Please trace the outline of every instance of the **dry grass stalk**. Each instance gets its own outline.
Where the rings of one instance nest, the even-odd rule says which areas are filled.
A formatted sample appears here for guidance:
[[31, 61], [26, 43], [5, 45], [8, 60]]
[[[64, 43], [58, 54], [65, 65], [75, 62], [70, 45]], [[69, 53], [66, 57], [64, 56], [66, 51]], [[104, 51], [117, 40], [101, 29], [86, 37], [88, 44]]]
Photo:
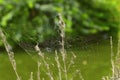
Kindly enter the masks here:
[[[74, 63], [74, 58], [75, 60], [76, 56], [73, 52], [72, 54], [74, 55], [71, 57], [70, 63], [67, 68], [67, 65], [66, 60], [67, 56], [64, 45], [65, 41], [64, 43], [65, 35], [65, 23], [63, 19], [61, 14], [58, 14], [57, 19], [58, 17], [58, 24], [60, 32], [60, 38], [61, 36], [60, 44], [61, 48], [60, 51], [62, 56], [63, 66], [63, 70], [65, 77], [66, 80], [68, 80], [68, 72], [71, 67]], [[57, 65], [59, 73], [59, 76], [60, 80], [62, 79], [61, 74], [62, 73], [61, 70], [62, 67], [60, 63], [58, 58], [59, 58], [56, 52], [56, 58], [55, 58]], [[80, 77], [81, 77], [82, 80], [85, 80], [80, 76], [82, 76], [81, 73], [78, 72]]]
[[12, 47], [10, 46], [6, 39], [6, 37], [2, 31], [1, 27], [0, 30], [0, 35], [5, 47], [9, 57], [9, 59], [12, 65], [14, 71], [17, 77], [17, 80], [21, 80], [19, 75], [18, 74], [16, 67], [16, 62], [14, 58], [14, 52], [12, 51]]
[[61, 53], [65, 53], [64, 42], [65, 34], [65, 30], [64, 32], [65, 28], [65, 22], [64, 22], [61, 14], [59, 13], [57, 17], [58, 19], [58, 25], [60, 32], [60, 38], [61, 36], [60, 44], [61, 48], [60, 51]]
[[84, 79], [80, 71], [78, 69], [78, 75], [79, 73], [80, 80], [84, 80]]
[[[114, 53], [112, 52], [111, 52], [111, 56], [112, 70], [112, 75], [111, 80], [120, 80], [120, 64], [119, 66], [120, 62], [119, 64], [120, 60], [119, 51], [120, 44], [119, 46], [120, 43], [118, 39], [118, 50], [116, 58], [114, 60], [113, 57], [115, 55], [112, 55]], [[111, 43], [111, 45], [113, 41], [112, 40], [112, 36], [110, 41]], [[110, 51], [114, 51], [113, 50], [113, 46], [112, 44], [111, 47], [112, 50]]]
[[43, 60], [44, 65], [45, 65], [48, 72], [47, 74], [50, 78], [50, 80], [54, 80], [52, 73], [50, 70], [50, 66], [49, 65], [45, 59], [44, 53], [42, 53], [38, 45], [38, 43], [35, 47], [35, 49], [38, 53], [39, 57]]
[[30, 77], [30, 79], [28, 80], [33, 80], [33, 72], [31, 72]]
[[40, 77], [40, 66], [41, 64], [38, 60], [38, 67], [37, 76], [37, 80], [41, 80]]
[[108, 76], [104, 77], [103, 76], [102, 80], [110, 80]]
[[74, 60], [76, 57], [76, 56], [72, 51], [72, 56], [70, 60], [70, 64], [69, 62], [67, 70], [68, 72], [69, 70], [70, 69], [73, 64], [74, 66]]
[[62, 76], [61, 65], [59, 61], [58, 53], [55, 51], [56, 55], [55, 60], [57, 64], [58, 71], [59, 75], [59, 80], [62, 80]]
[[79, 80], [84, 80], [84, 79], [80, 71], [81, 70], [76, 70], [73, 74], [72, 78], [71, 79], [71, 80], [75, 80], [73, 79], [77, 76], [79, 76]]
[[66, 80], [67, 80], [67, 72], [66, 61], [67, 55], [65, 51], [64, 44], [65, 34], [65, 30], [64, 32], [65, 28], [65, 22], [64, 22], [61, 14], [59, 13], [57, 17], [58, 19], [58, 24], [60, 32], [61, 39], [60, 43], [61, 47], [60, 51], [62, 55], [62, 58], [64, 66], [64, 71]]
[[114, 77], [115, 72], [114, 69], [115, 71], [114, 61], [113, 56], [114, 58], [113, 47], [113, 43], [112, 39], [113, 40], [111, 35], [110, 40], [111, 52], [111, 58], [112, 70], [112, 76]]
[[118, 49], [116, 57], [114, 59], [113, 46], [113, 41], [112, 37], [110, 37], [110, 41], [111, 49], [111, 58], [112, 72], [112, 76], [111, 77], [105, 76], [107, 77], [103, 77], [103, 80], [120, 80], [120, 58], [119, 54], [120, 50], [119, 52], [120, 48], [120, 39], [119, 37], [118, 44]]

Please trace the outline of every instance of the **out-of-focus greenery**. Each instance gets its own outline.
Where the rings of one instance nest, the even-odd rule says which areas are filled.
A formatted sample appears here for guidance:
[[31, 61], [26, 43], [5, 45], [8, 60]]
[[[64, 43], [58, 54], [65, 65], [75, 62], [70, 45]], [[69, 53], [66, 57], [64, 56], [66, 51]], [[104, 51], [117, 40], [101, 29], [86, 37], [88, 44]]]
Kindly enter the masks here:
[[68, 36], [77, 35], [88, 35], [102, 33], [108, 33], [108, 32], [116, 35], [118, 33], [119, 29], [119, 23], [120, 25], [119, 19], [120, 13], [119, 7], [120, 1], [118, 0], [0, 0], [0, 24], [3, 29], [4, 33], [5, 32], [8, 39], [13, 39], [16, 41], [25, 40], [23, 41], [28, 41], [28, 39], [32, 38], [33, 40], [41, 42], [45, 40], [44, 39], [52, 37], [50, 36], [55, 36], [56, 27], [55, 26], [55, 18], [57, 14], [57, 13], [61, 13], [63, 16], [64, 20], [66, 24], [66, 33], [70, 35]]

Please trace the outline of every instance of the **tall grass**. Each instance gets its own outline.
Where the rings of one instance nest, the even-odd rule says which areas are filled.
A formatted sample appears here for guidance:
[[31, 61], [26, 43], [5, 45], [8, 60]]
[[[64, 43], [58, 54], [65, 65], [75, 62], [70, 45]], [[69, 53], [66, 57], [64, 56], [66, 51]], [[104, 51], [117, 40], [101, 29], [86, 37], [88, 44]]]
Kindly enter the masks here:
[[111, 51], [111, 60], [112, 70], [111, 68], [112, 72], [112, 76], [109, 76], [103, 77], [103, 80], [120, 80], [120, 38], [119, 36], [117, 50], [117, 54], [115, 55], [113, 51], [113, 41], [112, 37], [110, 37], [110, 41]]
[[[65, 31], [64, 30], [65, 29], [65, 22], [64, 22], [61, 14], [58, 14], [58, 22], [59, 24], [58, 25], [60, 30], [61, 41], [60, 41], [61, 48], [60, 51], [62, 55], [63, 64], [64, 64], [64, 73], [65, 73], [65, 78], [66, 78], [66, 80], [67, 80], [67, 67], [66, 67], [66, 56], [68, 55], [65, 53], [65, 48], [64, 48], [64, 38], [65, 38]], [[58, 56], [56, 55], [56, 57]], [[58, 69], [59, 71], [60, 69]], [[57, 54], [57, 53], [56, 54]], [[57, 60], [58, 60], [58, 59]], [[57, 61], [58, 62], [58, 61]]]
[[[61, 38], [59, 42], [60, 42], [60, 47], [61, 45], [60, 49], [60, 53], [62, 57], [62, 62], [60, 62], [60, 55], [57, 54], [59, 54], [56, 50], [55, 53], [55, 57], [54, 61], [55, 59], [58, 75], [56, 78], [53, 74], [53, 71], [51, 71], [49, 63], [48, 63], [44, 54], [45, 53], [42, 53], [37, 43], [36, 47], [35, 45], [35, 49], [38, 53], [38, 56], [42, 59], [43, 63], [45, 66], [47, 70], [47, 74], [49, 78], [49, 80], [64, 80], [62, 79], [67, 80], [74, 80], [74, 77], [76, 76], [74, 76], [70, 78], [72, 79], [68, 78], [68, 73], [67, 73], [70, 69], [73, 64], [74, 66], [74, 60], [76, 57], [77, 56], [73, 53], [72, 52], [73, 56], [72, 56], [69, 64], [68, 67], [66, 61], [67, 59], [67, 54], [65, 50], [64, 45], [65, 31], [64, 33], [65, 26], [65, 22], [64, 22], [61, 14], [58, 14], [57, 19], [58, 17], [58, 25], [60, 32], [60, 34]], [[76, 70], [73, 75], [77, 75], [80, 76], [80, 80], [84, 80], [80, 72], [80, 70]], [[38, 70], [38, 75], [40, 75], [39, 71], [39, 67]], [[38, 76], [38, 79], [41, 80], [40, 76]], [[39, 63], [41, 62], [38, 62], [38, 66], [40, 66]]]
[[[80, 70], [76, 69], [72, 74], [71, 72], [72, 76], [70, 77], [68, 77], [68, 72], [70, 69], [73, 64], [74, 66], [74, 60], [76, 57], [77, 56], [73, 53], [72, 52], [73, 56], [71, 57], [71, 61], [70, 59], [68, 66], [67, 63], [67, 54], [65, 50], [64, 45], [65, 31], [64, 33], [65, 26], [65, 22], [64, 22], [61, 14], [58, 14], [57, 19], [58, 17], [58, 25], [60, 32], [61, 39], [60, 40], [60, 52], [59, 54], [56, 50], [55, 52], [55, 56], [54, 61], [57, 62], [53, 65], [56, 65], [57, 70], [57, 74], [59, 75], [56, 76], [52, 73], [55, 72], [51, 69], [50, 64], [47, 60], [47, 58], [43, 52], [41, 51], [39, 46], [38, 46], [39, 44], [36, 45], [35, 48], [36, 51], [40, 59], [40, 60], [37, 61], [37, 80], [43, 80], [47, 78], [40, 75], [42, 74], [40, 67], [42, 67], [41, 64], [45, 66], [44, 69], [45, 67], [46, 71], [45, 73], [47, 74], [47, 77], [49, 77], [49, 80], [74, 80], [74, 79], [76, 75], [79, 76], [79, 80], [84, 80], [81, 74]], [[14, 58], [14, 52], [12, 51], [12, 47], [7, 41], [5, 34], [3, 33], [1, 27], [0, 29], [0, 35], [1, 37], [7, 52], [9, 57], [10, 63], [11, 61], [12, 66], [17, 78], [17, 80], [22, 80], [22, 75], [21, 78], [17, 71], [16, 62]], [[33, 74], [35, 73], [31, 72], [30, 74], [30, 78], [27, 80], [34, 80], [34, 76]]]
[[14, 58], [14, 51], [13, 53], [11, 45], [7, 42], [6, 37], [2, 31], [1, 27], [0, 30], [0, 35], [3, 42], [6, 50], [8, 54], [9, 59], [12, 65], [12, 66], [17, 78], [17, 80], [21, 80], [19, 75], [17, 71], [16, 62]]
[[[44, 67], [40, 65], [44, 65], [46, 70], [46, 72], [45, 72], [47, 76], [48, 78], [49, 76], [49, 80], [75, 80], [73, 79], [77, 76], [79, 76], [79, 80], [84, 80], [84, 79], [80, 71], [81, 70], [76, 69], [72, 74], [71, 72], [72, 76], [69, 77], [68, 75], [68, 71], [70, 70], [72, 65], [74, 65], [74, 60], [76, 59], [76, 55], [73, 52], [71, 53], [72, 55], [71, 59], [69, 60], [69, 64], [67, 64], [68, 60], [67, 59], [67, 54], [65, 50], [64, 45], [65, 31], [64, 33], [65, 27], [65, 23], [63, 19], [61, 14], [58, 14], [57, 19], [58, 17], [58, 25], [60, 32], [61, 39], [60, 40], [60, 52], [59, 54], [56, 50], [55, 53], [55, 59], [54, 57], [55, 64], [54, 64], [57, 69], [57, 76], [53, 74], [55, 72], [51, 69], [50, 64], [47, 60], [47, 58], [43, 52], [41, 50], [38, 43], [35, 47], [35, 49], [38, 55], [41, 60], [38, 60], [37, 63], [37, 76], [36, 74], [37, 78], [35, 79], [40, 80], [44, 80], [44, 79], [46, 80], [46, 77], [43, 77], [42, 74], [41, 67]], [[106, 76], [101, 79], [104, 80], [120, 80], [120, 37], [118, 40], [118, 46], [116, 58], [113, 51], [113, 41], [111, 36], [110, 38], [111, 54], [111, 58], [112, 72], [112, 76]], [[20, 80], [22, 80], [22, 76], [21, 76], [18, 74], [16, 62], [14, 58], [14, 52], [12, 51], [12, 47], [8, 42], [4, 33], [3, 34], [1, 27], [0, 30], [0, 35], [3, 42], [6, 50], [8, 54], [9, 59], [14, 71], [17, 78], [15, 79]], [[27, 80], [34, 80], [34, 76], [33, 74], [35, 73], [31, 72], [30, 74], [30, 78]]]

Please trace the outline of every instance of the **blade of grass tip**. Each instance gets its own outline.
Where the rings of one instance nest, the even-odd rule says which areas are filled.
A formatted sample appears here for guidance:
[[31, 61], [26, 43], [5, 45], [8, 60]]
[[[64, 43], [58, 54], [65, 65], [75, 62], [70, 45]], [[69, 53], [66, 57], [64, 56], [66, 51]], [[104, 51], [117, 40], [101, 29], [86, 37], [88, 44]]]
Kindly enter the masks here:
[[35, 47], [35, 49], [40, 57], [44, 58], [44, 55], [41, 51], [38, 45], [38, 43]]

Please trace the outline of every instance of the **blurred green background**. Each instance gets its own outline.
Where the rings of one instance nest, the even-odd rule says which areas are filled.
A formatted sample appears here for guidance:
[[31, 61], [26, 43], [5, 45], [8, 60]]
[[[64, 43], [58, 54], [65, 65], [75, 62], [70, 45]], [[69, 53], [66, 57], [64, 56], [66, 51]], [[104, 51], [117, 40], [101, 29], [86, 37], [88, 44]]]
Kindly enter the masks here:
[[[66, 30], [65, 28], [66, 34], [66, 36], [70, 38], [76, 38], [76, 36], [87, 36], [96, 35], [95, 37], [99, 35], [106, 36], [104, 35], [109, 36], [111, 35], [117, 37], [120, 30], [119, 28], [120, 20], [119, 22], [120, 11], [119, 9], [120, 5], [120, 1], [118, 0], [68, 0], [70, 1], [66, 0], [0, 0], [0, 24], [3, 30], [6, 34], [7, 38], [12, 44], [13, 45], [18, 45], [14, 42], [24, 41], [28, 42], [32, 42], [34, 43], [35, 41], [40, 42], [45, 42], [43, 41], [53, 38], [51, 37], [55, 38], [57, 36], [56, 31], [58, 28], [56, 27], [55, 20], [57, 14], [60, 13], [61, 13], [63, 17], [66, 24]], [[0, 40], [0, 45], [2, 45], [2, 43]], [[32, 38], [32, 40], [29, 39]]]
[[[56, 41], [58, 42], [59, 41], [58, 32], [58, 26], [56, 26], [56, 17], [58, 13], [61, 13], [66, 25], [65, 30], [66, 35], [65, 40], [65, 47], [67, 44], [68, 57], [68, 61], [70, 60], [72, 55], [71, 52], [74, 52], [77, 56], [77, 58], [74, 65], [69, 72], [68, 76], [71, 77], [73, 72], [76, 69], [80, 69], [82, 74], [85, 79], [86, 80], [101, 80], [102, 77], [111, 75], [110, 49], [110, 43], [109, 36], [113, 36], [115, 40], [113, 40], [114, 46], [114, 54], [116, 51], [117, 39], [119, 35], [120, 31], [120, 0], [0, 0], [0, 26], [2, 29], [8, 41], [13, 48], [16, 54], [15, 55], [15, 59], [17, 63], [17, 68], [19, 73], [23, 80], [27, 80], [30, 75], [31, 70], [35, 73], [34, 76], [34, 80], [36, 80], [36, 76], [37, 68], [36, 59], [35, 62], [32, 58], [38, 59], [38, 55], [31, 52], [34, 47], [36, 43], [40, 43], [41, 48], [45, 46], [46, 49], [50, 49], [54, 45], [56, 49]], [[8, 55], [2, 50], [5, 50], [1, 38], [0, 39], [0, 64], [1, 62], [0, 69], [0, 80], [16, 80], [16, 77], [9, 61]], [[50, 54], [45, 52], [46, 56], [50, 58], [51, 60], [47, 62], [56, 64], [54, 60], [53, 60], [55, 56], [54, 54]], [[41, 66], [43, 78], [45, 75], [45, 80], [47, 80], [45, 70], [43, 66], [42, 67]], [[55, 75], [54, 76], [54, 77], [58, 77], [56, 73], [57, 73], [56, 67], [51, 67], [53, 68], [52, 70]], [[29, 49], [31, 49], [30, 54], [33, 56], [29, 56], [25, 51]], [[78, 78], [77, 76], [75, 80], [79, 79]], [[71, 46], [72, 44], [72, 48], [68, 48]]]

